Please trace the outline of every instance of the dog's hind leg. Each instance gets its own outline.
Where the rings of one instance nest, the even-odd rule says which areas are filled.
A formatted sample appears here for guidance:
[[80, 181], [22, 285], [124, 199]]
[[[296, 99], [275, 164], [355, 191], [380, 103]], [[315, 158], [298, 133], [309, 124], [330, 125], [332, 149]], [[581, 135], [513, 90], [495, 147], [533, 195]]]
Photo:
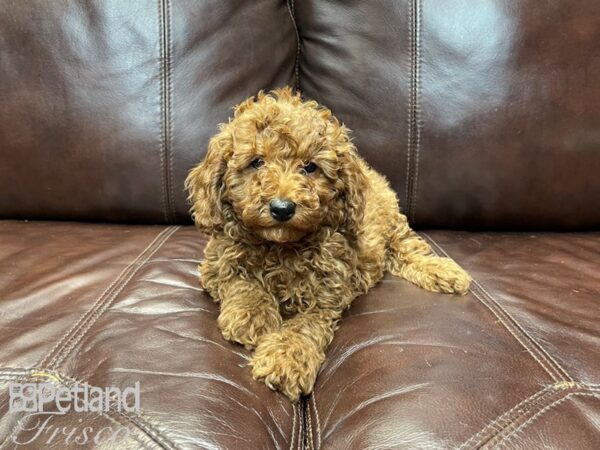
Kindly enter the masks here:
[[424, 289], [434, 292], [465, 294], [468, 290], [471, 280], [470, 276], [455, 262], [449, 258], [436, 256], [432, 251], [428, 243], [419, 236], [410, 228], [404, 215], [399, 213], [388, 243], [387, 269], [391, 274], [405, 279]]

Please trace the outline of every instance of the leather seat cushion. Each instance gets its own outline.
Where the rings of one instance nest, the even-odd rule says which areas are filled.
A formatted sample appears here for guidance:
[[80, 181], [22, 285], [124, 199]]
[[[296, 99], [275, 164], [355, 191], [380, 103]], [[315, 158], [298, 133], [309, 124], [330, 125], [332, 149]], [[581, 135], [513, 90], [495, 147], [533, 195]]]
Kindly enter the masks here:
[[[439, 253], [447, 252], [472, 273], [476, 281], [470, 294], [464, 297], [431, 294], [389, 275], [367, 295], [357, 299], [342, 321], [312, 395], [295, 406], [252, 379], [247, 366], [248, 352], [223, 340], [216, 326], [217, 306], [198, 286], [197, 269], [206, 239], [191, 226], [179, 227], [2, 221], [0, 228], [0, 441], [15, 435], [23, 441], [29, 436], [15, 427], [20, 414], [7, 413], [7, 382], [44, 378], [66, 384], [78, 381], [101, 387], [141, 385], [141, 414], [69, 414], [57, 417], [55, 424], [67, 427], [82, 419], [86, 425], [97, 427], [120, 424], [132, 431], [119, 448], [298, 448], [304, 438], [309, 448], [437, 448], [505, 445], [509, 447], [598, 448], [600, 411], [599, 306], [600, 233], [573, 234], [477, 233], [438, 231], [424, 233]], [[61, 448], [60, 439], [46, 447]]]

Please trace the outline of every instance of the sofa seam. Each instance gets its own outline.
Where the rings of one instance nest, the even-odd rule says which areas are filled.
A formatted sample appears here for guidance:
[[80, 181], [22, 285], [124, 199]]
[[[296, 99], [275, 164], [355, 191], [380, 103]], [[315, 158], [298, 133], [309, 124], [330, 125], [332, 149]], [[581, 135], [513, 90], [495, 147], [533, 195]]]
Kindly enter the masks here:
[[408, 118], [407, 141], [405, 201], [406, 205], [406, 214], [411, 222], [415, 219], [415, 210], [417, 198], [416, 188], [418, 180], [418, 176], [420, 152], [421, 117], [420, 102], [420, 95], [421, 49], [421, 23], [422, 13], [421, 0], [409, 0], [409, 33], [410, 61], [410, 76], [408, 106]]
[[[458, 450], [463, 450], [469, 448], [477, 448], [488, 440], [493, 436], [493, 431], [498, 427], [501, 422], [511, 423], [513, 420], [526, 412], [523, 408], [535, 401], [552, 393], [552, 385], [547, 385], [547, 386], [518, 403], [508, 410], [503, 412], [473, 435], [466, 441], [458, 447]], [[486, 436], [491, 430], [492, 436], [486, 437]]]
[[495, 449], [499, 450], [507, 445], [517, 434], [525, 429], [542, 416], [553, 409], [559, 406], [574, 396], [587, 396], [600, 399], [600, 393], [582, 392], [570, 392], [565, 394], [558, 399], [539, 410], [522, 424], [511, 430], [509, 434], [500, 438], [498, 441], [493, 443]]
[[170, 0], [166, 0], [167, 23], [168, 51], [167, 68], [168, 90], [167, 92], [168, 96], [168, 119], [167, 123], [168, 129], [168, 156], [169, 160], [168, 175], [169, 198], [170, 218], [174, 223], [176, 214], [174, 203], [174, 189], [173, 170], [174, 162], [173, 139], [173, 78], [172, 74], [173, 68], [173, 52], [172, 29], [171, 6]]
[[548, 385], [531, 395], [497, 417], [491, 422], [486, 425], [457, 448], [459, 450], [489, 448], [497, 448], [496, 445], [507, 438], [506, 433], [512, 434], [516, 428], [521, 428], [523, 424], [519, 425], [519, 420], [529, 421], [532, 415], [535, 415], [554, 402], [553, 398], [561, 398], [569, 393], [574, 394], [600, 396], [600, 389], [594, 387], [584, 383], [564, 382], [560, 382]]
[[[502, 317], [493, 307], [489, 305], [487, 301], [472, 287], [470, 290], [473, 295], [495, 316], [504, 327], [525, 349], [530, 355], [544, 370], [552, 379], [553, 381], [557, 382], [561, 379], [559, 374], [557, 378], [557, 373], [551, 369], [551, 363], [542, 360], [545, 359], [539, 355], [528, 345], [524, 339], [519, 337], [508, 320]], [[478, 287], [477, 282], [473, 279], [473, 286]], [[495, 306], [496, 303], [492, 301]]]
[[[55, 368], [64, 361], [64, 359], [83, 337], [95, 322], [97, 321], [104, 311], [98, 316], [94, 318], [97, 312], [106, 306], [109, 307], [117, 296], [137, 272], [149, 259], [179, 228], [179, 226], [169, 226], [162, 230], [138, 255], [130, 264], [125, 267], [109, 285], [97, 298], [90, 309], [85, 312], [55, 344], [50, 351], [41, 361], [39, 365], [50, 369]], [[83, 334], [78, 333], [85, 329]], [[74, 344], [70, 343], [75, 340]]]
[[304, 450], [304, 441], [306, 434], [305, 426], [304, 407], [304, 401], [300, 400], [297, 404], [298, 414], [298, 421], [297, 444], [297, 448], [300, 450]]
[[290, 443], [289, 450], [293, 450], [293, 446], [295, 441], [296, 426], [297, 416], [297, 412], [296, 405], [293, 405], [292, 411], [293, 411], [291, 438]]
[[295, 32], [296, 40], [296, 51], [294, 65], [294, 91], [300, 91], [300, 82], [299, 65], [301, 53], [301, 42], [298, 24], [297, 23], [295, 4], [295, 0], [286, 0], [287, 7], [292, 23]]
[[315, 450], [314, 435], [312, 425], [312, 421], [310, 407], [308, 400], [304, 399], [305, 411], [305, 415], [307, 419], [308, 428], [306, 435], [306, 439], [309, 450]]
[[416, 220], [416, 213], [418, 185], [420, 162], [421, 140], [422, 117], [421, 110], [421, 48], [422, 10], [422, 0], [416, 0], [417, 9], [415, 19], [415, 24], [416, 28], [415, 32], [416, 40], [415, 44], [416, 48], [415, 63], [415, 77], [416, 81], [415, 90], [414, 120], [415, 132], [415, 146], [414, 169], [412, 186], [411, 213], [410, 219], [413, 224]]
[[[534, 359], [548, 374], [555, 382], [562, 381], [567, 381], [574, 382], [573, 378], [552, 358], [549, 359], [547, 353], [535, 339], [528, 333], [523, 328], [491, 295], [490, 293], [485, 290], [477, 280], [473, 279], [472, 285], [470, 291], [500, 322], [504, 327], [527, 351]], [[420, 232], [426, 239], [445, 256], [449, 256], [447, 252], [425, 232]], [[484, 295], [490, 303], [484, 300]], [[522, 334], [521, 340], [517, 335]], [[477, 287], [482, 293], [477, 292]], [[528, 340], [531, 345], [527, 345]]]
[[127, 265], [97, 298], [92, 307], [83, 314], [55, 344], [51, 349], [47, 355], [43, 358], [39, 364], [41, 366], [46, 366], [47, 361], [69, 335], [73, 333], [77, 327], [81, 326], [82, 322], [88, 314], [91, 314], [91, 312], [101, 300], [117, 284], [127, 271], [131, 269], [143, 255], [145, 253], [156, 243], [159, 238], [168, 228], [168, 227], [161, 230], [152, 240], [136, 257], [131, 263]]
[[[558, 363], [556, 359], [524, 329], [500, 303], [496, 301], [495, 303], [499, 309], [503, 311], [506, 316], [510, 318], [516, 327], [531, 340], [532, 343], [538, 347], [539, 351], [543, 354], [554, 364], [554, 368], [560, 375], [564, 375], [566, 381], [575, 382], [571, 375], [564, 369], [562, 365]], [[490, 299], [494, 300], [493, 299], [490, 293], [477, 281], [477, 285]]]
[[173, 219], [173, 198], [172, 175], [172, 161], [171, 98], [171, 61], [170, 0], [158, 0], [159, 12], [159, 39], [160, 55], [159, 59], [160, 65], [160, 95], [161, 99], [160, 106], [160, 145], [161, 167], [161, 184], [163, 192], [163, 202], [164, 216], [166, 223], [171, 223]]
[[[105, 417], [108, 420], [116, 425], [126, 426], [121, 421], [117, 420], [117, 418], [110, 415], [110, 414], [104, 412], [100, 414]], [[148, 448], [148, 446], [136, 436], [133, 436], [133, 439], [139, 443], [142, 447], [147, 448]], [[155, 443], [161, 448], [165, 450], [169, 450], [169, 448], [162, 445], [157, 442], [153, 439], [151, 437], [151, 440]]]
[[168, 240], [179, 228], [179, 226], [174, 227], [170, 227], [168, 231], [162, 236], [156, 244], [140, 262], [123, 280], [120, 286], [116, 287], [116, 291], [108, 296], [108, 300], [104, 304], [100, 304], [99, 308], [91, 314], [90, 320], [83, 326], [81, 334], [76, 334], [71, 337], [72, 344], [66, 346], [59, 352], [60, 356], [57, 355], [56, 359], [52, 368], [57, 369], [84, 338], [92, 327], [97, 322], [107, 309], [109, 309], [119, 295], [137, 273], [149, 260]]
[[314, 395], [314, 391], [311, 395], [312, 405], [314, 410], [316, 426], [317, 433], [316, 450], [320, 450], [322, 442], [321, 426], [320, 422], [315, 393]]
[[405, 188], [405, 194], [404, 201], [406, 210], [405, 211], [407, 217], [410, 213], [410, 192], [411, 178], [412, 174], [410, 169], [412, 163], [411, 158], [412, 160], [412, 131], [413, 89], [413, 71], [414, 73], [413, 62], [413, 0], [408, 0], [408, 29], [408, 41], [410, 56], [409, 79], [407, 114], [407, 132], [406, 165]]
[[159, 110], [159, 145], [160, 167], [161, 198], [163, 218], [167, 224], [169, 220], [168, 213], [167, 188], [165, 182], [165, 137], [163, 120], [164, 102], [164, 79], [163, 48], [164, 44], [163, 39], [163, 30], [164, 26], [162, 9], [163, 7], [163, 0], [157, 0], [158, 14], [158, 24], [159, 30], [158, 34], [159, 54], [158, 60], [159, 66], [159, 101], [160, 105]]

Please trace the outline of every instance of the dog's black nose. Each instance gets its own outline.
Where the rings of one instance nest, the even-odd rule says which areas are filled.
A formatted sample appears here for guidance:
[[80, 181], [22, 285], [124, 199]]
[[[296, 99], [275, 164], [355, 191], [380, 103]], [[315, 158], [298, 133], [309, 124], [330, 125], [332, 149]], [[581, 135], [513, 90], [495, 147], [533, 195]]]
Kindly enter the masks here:
[[296, 204], [290, 200], [284, 199], [273, 199], [270, 203], [270, 212], [272, 217], [278, 221], [283, 222], [290, 220], [293, 216], [295, 212]]

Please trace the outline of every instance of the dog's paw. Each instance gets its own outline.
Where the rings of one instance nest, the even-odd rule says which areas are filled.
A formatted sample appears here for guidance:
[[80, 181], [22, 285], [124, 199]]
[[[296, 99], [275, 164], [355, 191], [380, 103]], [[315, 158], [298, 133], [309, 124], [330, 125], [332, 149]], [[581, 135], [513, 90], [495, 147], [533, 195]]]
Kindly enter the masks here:
[[324, 359], [324, 354], [315, 344], [312, 340], [296, 332], [288, 330], [281, 331], [262, 336], [251, 362], [252, 374], [255, 379], [262, 379], [269, 388], [280, 391], [284, 394], [293, 402], [297, 401], [301, 395], [307, 395], [311, 393], [320, 367]]
[[470, 286], [471, 280], [470, 276], [452, 259], [445, 257], [434, 257], [436, 260], [434, 264], [433, 283], [434, 291], [439, 292], [452, 294], [456, 293], [462, 295], [466, 294]]
[[261, 336], [276, 331], [281, 327], [282, 319], [277, 309], [268, 304], [259, 304], [249, 307], [247, 302], [241, 302], [237, 304], [233, 302], [229, 302], [222, 306], [218, 319], [218, 326], [223, 336], [226, 340], [242, 344], [245, 348], [249, 350], [256, 347]]
[[423, 288], [435, 292], [463, 295], [467, 293], [471, 282], [471, 278], [466, 271], [459, 266], [455, 261], [446, 257], [430, 256], [426, 256], [412, 262], [403, 269], [403, 276]]

